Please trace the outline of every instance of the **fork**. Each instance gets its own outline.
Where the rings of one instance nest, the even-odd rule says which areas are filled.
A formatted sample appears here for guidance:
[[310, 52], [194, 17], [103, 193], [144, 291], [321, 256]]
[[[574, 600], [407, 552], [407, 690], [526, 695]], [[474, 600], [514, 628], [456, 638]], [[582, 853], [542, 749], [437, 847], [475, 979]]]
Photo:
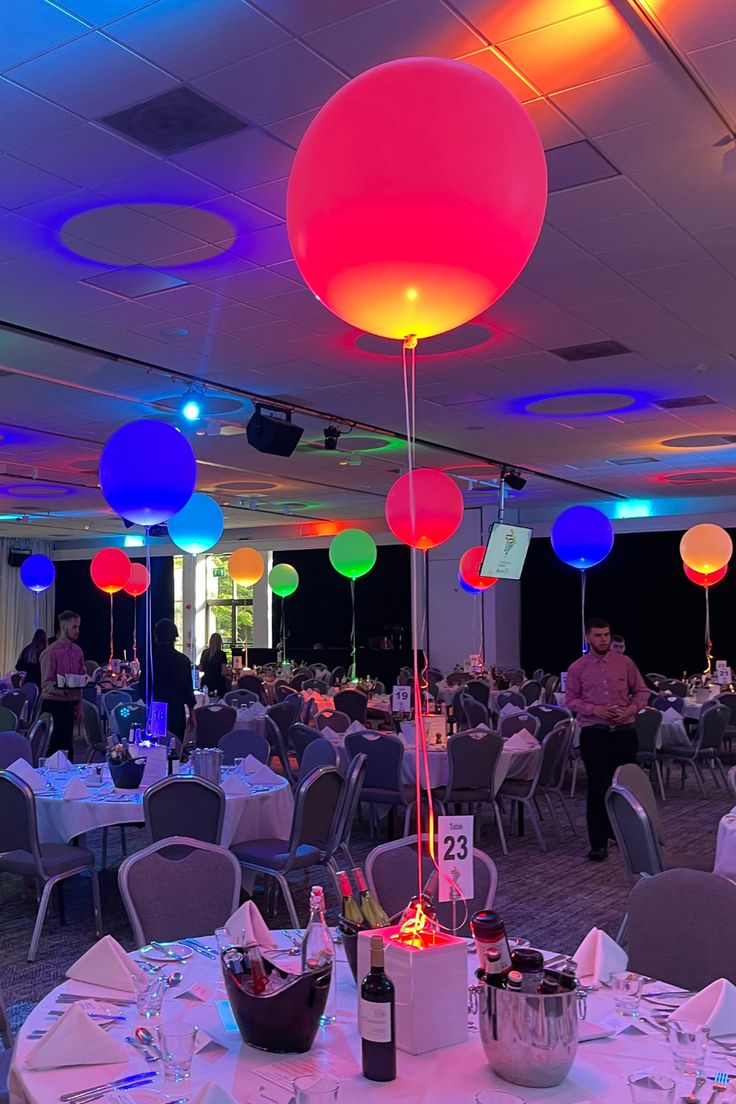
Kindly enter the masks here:
[[729, 1075], [725, 1072], [720, 1072], [716, 1073], [713, 1086], [713, 1090], [707, 1104], [713, 1104], [720, 1093], [724, 1092], [728, 1089], [729, 1079]]

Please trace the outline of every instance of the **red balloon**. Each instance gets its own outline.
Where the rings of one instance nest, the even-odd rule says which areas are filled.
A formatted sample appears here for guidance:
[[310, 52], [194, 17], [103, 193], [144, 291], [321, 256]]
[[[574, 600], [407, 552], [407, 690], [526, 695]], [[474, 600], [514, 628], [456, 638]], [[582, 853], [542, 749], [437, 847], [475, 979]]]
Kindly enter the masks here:
[[150, 584], [150, 575], [146, 567], [142, 564], [136, 563], [132, 563], [130, 569], [130, 575], [127, 583], [123, 588], [125, 593], [135, 597], [142, 595], [148, 588]]
[[459, 561], [459, 574], [466, 584], [478, 590], [487, 590], [497, 583], [498, 579], [494, 577], [481, 576], [479, 572], [486, 551], [485, 546], [480, 545], [472, 547], [464, 552]]
[[457, 531], [462, 519], [464, 506], [461, 492], [454, 480], [442, 472], [433, 469], [419, 468], [400, 477], [389, 490], [386, 501], [385, 512], [387, 522], [394, 535], [404, 543], [425, 551], [446, 541]]
[[726, 576], [728, 564], [724, 565], [715, 571], [708, 573], [702, 573], [695, 570], [683, 561], [683, 568], [686, 575], [693, 582], [703, 587], [709, 587], [721, 581]]
[[448, 331], [483, 312], [505, 292], [523, 270], [540, 233], [547, 200], [546, 164], [540, 138], [526, 111], [500, 82], [473, 65], [443, 58], [410, 57], [377, 66], [350, 81], [323, 106], [302, 138], [291, 170], [287, 196], [287, 227], [294, 258], [308, 286], [337, 316], [360, 329], [389, 338], [423, 337]]
[[117, 548], [105, 548], [96, 553], [91, 562], [90, 573], [94, 584], [101, 590], [109, 594], [116, 593], [125, 587], [130, 577], [132, 565], [126, 553]]

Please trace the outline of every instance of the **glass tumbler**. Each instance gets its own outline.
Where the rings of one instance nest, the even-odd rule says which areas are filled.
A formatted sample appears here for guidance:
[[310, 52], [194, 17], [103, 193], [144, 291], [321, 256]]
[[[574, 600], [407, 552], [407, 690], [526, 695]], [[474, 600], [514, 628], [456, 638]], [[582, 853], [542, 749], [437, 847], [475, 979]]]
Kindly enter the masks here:
[[153, 975], [147, 973], [143, 974], [131, 974], [135, 993], [136, 1005], [138, 1015], [150, 1019], [160, 1016], [163, 997], [167, 987], [165, 978], [159, 974]]
[[667, 1034], [676, 1070], [690, 1077], [698, 1077], [702, 1075], [705, 1062], [706, 1053], [710, 1030], [708, 1026], [679, 1020], [668, 1020], [667, 1025]]
[[675, 1098], [675, 1082], [668, 1077], [645, 1073], [631, 1075], [628, 1079], [632, 1104], [674, 1104]]
[[611, 986], [615, 1007], [619, 1014], [633, 1018], [638, 1017], [643, 980], [642, 976], [628, 971], [621, 971], [611, 974]]
[[177, 1081], [188, 1079], [190, 1075], [198, 1028], [179, 1024], [175, 1024], [167, 1027], [159, 1026], [157, 1029], [165, 1076], [166, 1079]]
[[475, 1096], [475, 1104], [525, 1104], [524, 1098], [515, 1094], [492, 1089], [478, 1092]]
[[332, 1104], [338, 1099], [339, 1083], [328, 1077], [310, 1075], [296, 1078], [293, 1082], [295, 1096], [293, 1104]]

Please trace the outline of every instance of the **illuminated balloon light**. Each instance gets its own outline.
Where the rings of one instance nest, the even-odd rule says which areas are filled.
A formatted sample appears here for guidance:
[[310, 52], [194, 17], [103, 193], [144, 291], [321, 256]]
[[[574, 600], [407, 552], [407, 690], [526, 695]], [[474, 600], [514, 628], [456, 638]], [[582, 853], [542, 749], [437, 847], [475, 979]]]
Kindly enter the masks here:
[[[462, 495], [456, 482], [444, 473], [433, 469], [419, 468], [406, 473], [395, 482], [388, 492], [385, 508], [386, 520], [393, 534], [404, 543], [424, 551], [444, 543], [456, 532], [462, 520], [464, 507]], [[414, 490], [412, 509], [411, 492], [412, 485]]]
[[204, 553], [216, 545], [223, 532], [224, 522], [222, 511], [218, 503], [206, 494], [194, 492], [184, 507], [169, 519], [168, 528], [169, 537], [178, 548], [193, 555]]
[[480, 570], [486, 551], [485, 546], [480, 545], [472, 547], [464, 552], [459, 561], [459, 578], [475, 590], [481, 591], [489, 589], [497, 583], [499, 579], [492, 577], [480, 576]]
[[55, 577], [55, 566], [49, 557], [42, 554], [32, 554], [23, 563], [20, 568], [20, 575], [23, 585], [30, 591], [39, 594], [46, 590], [53, 584]]
[[585, 570], [598, 564], [608, 556], [613, 545], [614, 533], [610, 520], [597, 508], [586, 506], [574, 506], [564, 511], [554, 521], [550, 535], [553, 548], [557, 556], [564, 562], [581, 570]]
[[377, 547], [372, 535], [360, 529], [347, 529], [335, 536], [329, 545], [329, 558], [332, 565], [338, 573], [350, 579], [354, 580], [367, 574], [375, 565], [377, 558]]
[[730, 562], [733, 551], [733, 546], [731, 538], [724, 528], [710, 523], [701, 523], [690, 528], [683, 536], [680, 543], [680, 552], [683, 562], [699, 574], [711, 574]]
[[98, 588], [108, 594], [113, 594], [123, 589], [130, 579], [132, 565], [127, 555], [119, 548], [107, 548], [99, 551], [93, 558], [90, 565], [90, 572], [92, 580]]
[[235, 550], [229, 557], [227, 568], [230, 578], [236, 583], [246, 587], [255, 585], [263, 576], [265, 569], [265, 562], [262, 556], [256, 549], [245, 547]]
[[469, 585], [458, 571], [457, 580], [458, 584], [463, 591], [472, 595], [477, 595], [482, 593], [482, 589]]
[[338, 317], [362, 330], [388, 338], [425, 337], [453, 329], [489, 308], [521, 274], [539, 236], [546, 208], [547, 176], [543, 146], [527, 112], [500, 82], [473, 65], [444, 58], [410, 57], [380, 65], [351, 80], [322, 107], [301, 140], [290, 174], [287, 196], [287, 227], [294, 258], [308, 286]]
[[196, 460], [189, 441], [178, 429], [168, 423], [153, 419], [130, 422], [118, 429], [109, 439], [103, 449], [99, 465], [99, 481], [104, 498], [115, 513], [128, 521], [145, 526], [151, 526], [167, 521], [185, 506], [194, 491], [196, 480]]
[[150, 575], [148, 570], [143, 564], [137, 563], [131, 563], [130, 574], [127, 584], [123, 587], [124, 592], [129, 595], [135, 597], [141, 596], [148, 588], [150, 584]]
[[294, 593], [299, 585], [299, 576], [295, 568], [289, 564], [283, 563], [274, 566], [271, 570], [268, 577], [268, 583], [272, 591], [278, 596], [284, 598]]
[[725, 576], [727, 572], [727, 564], [715, 571], [706, 574], [695, 571], [683, 562], [683, 568], [686, 575], [691, 581], [704, 588], [709, 588], [722, 580]]

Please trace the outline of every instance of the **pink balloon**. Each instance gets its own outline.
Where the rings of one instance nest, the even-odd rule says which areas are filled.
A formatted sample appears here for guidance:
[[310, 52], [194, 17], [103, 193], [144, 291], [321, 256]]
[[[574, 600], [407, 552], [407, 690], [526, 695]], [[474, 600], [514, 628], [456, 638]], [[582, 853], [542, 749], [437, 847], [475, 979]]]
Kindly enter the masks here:
[[[385, 510], [387, 524], [396, 537], [404, 543], [424, 551], [443, 543], [455, 533], [461, 523], [464, 507], [462, 495], [455, 481], [442, 472], [433, 469], [419, 468], [405, 474], [394, 483], [387, 496]], [[413, 486], [413, 505], [411, 491]]]

